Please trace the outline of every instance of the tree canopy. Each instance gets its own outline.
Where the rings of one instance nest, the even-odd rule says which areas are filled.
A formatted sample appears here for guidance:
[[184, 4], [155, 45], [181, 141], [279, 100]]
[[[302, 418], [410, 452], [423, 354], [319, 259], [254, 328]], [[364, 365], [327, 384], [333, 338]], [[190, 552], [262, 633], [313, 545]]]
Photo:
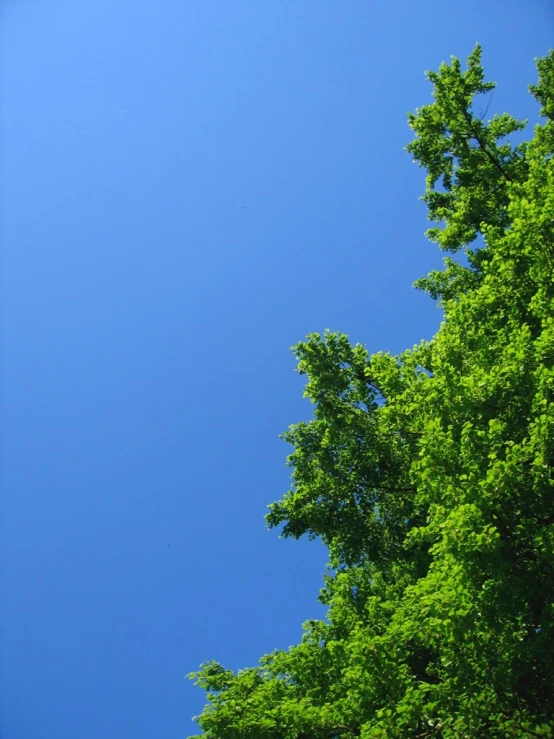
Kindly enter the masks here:
[[508, 137], [526, 126], [506, 113], [485, 120], [492, 83], [485, 81], [479, 45], [470, 55], [465, 70], [456, 58], [427, 75], [434, 88], [434, 101], [408, 116], [415, 138], [406, 149], [427, 172], [424, 198], [435, 226], [428, 231], [429, 238], [450, 255], [461, 252], [466, 258], [444, 257], [445, 266], [415, 283], [441, 302], [444, 318], [434, 338], [398, 355], [369, 352], [340, 333], [312, 334], [294, 348], [299, 372], [307, 377], [305, 395], [313, 404], [313, 420], [293, 425], [283, 436], [294, 448], [287, 461], [292, 470], [292, 489], [270, 506], [266, 522], [287, 537], [320, 537], [329, 550], [329, 567], [320, 599], [329, 608], [325, 620], [307, 622], [299, 645], [263, 656], [258, 665], [235, 673], [212, 661], [191, 676], [207, 694], [208, 704], [197, 720], [206, 739], [341, 739], [554, 737], [554, 52], [537, 61], [538, 82], [529, 89], [541, 107], [542, 120], [528, 141], [514, 145]]

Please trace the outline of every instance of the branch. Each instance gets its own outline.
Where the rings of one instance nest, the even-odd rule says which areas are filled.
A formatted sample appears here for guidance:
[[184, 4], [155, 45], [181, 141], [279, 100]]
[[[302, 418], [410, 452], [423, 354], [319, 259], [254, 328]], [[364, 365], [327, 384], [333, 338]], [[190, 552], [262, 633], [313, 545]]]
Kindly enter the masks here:
[[333, 728], [328, 729], [331, 733], [331, 737], [338, 733], [350, 733], [358, 737], [361, 735], [361, 730], [357, 728], [350, 727], [346, 725], [340, 724]]
[[383, 490], [389, 492], [407, 492], [416, 493], [417, 489], [414, 487], [396, 488], [387, 486], [377, 485], [374, 490]]
[[[349, 733], [357, 737], [361, 736], [361, 731], [360, 729], [341, 724], [336, 725], [338, 726], [332, 727], [314, 727], [314, 730], [318, 731], [326, 731], [330, 732], [329, 739], [331, 739], [338, 734]], [[310, 735], [302, 733], [298, 737], [298, 739], [311, 739]]]
[[384, 397], [383, 393], [373, 380], [362, 372], [356, 374], [357, 379], [358, 379], [370, 386], [374, 391], [378, 393]]
[[482, 122], [483, 120], [487, 114], [494, 95], [494, 91], [492, 91], [486, 106], [485, 110], [480, 119]]
[[471, 138], [474, 138], [478, 142], [481, 149], [486, 155], [492, 163], [501, 173], [507, 181], [511, 182], [512, 178], [507, 173], [502, 166], [489, 151], [480, 137], [473, 128], [473, 119], [467, 109], [464, 109], [464, 116], [469, 126], [471, 134]]
[[430, 731], [423, 734], [417, 735], [422, 739], [429, 739], [438, 735], [446, 725], [450, 723], [452, 719], [447, 719], [439, 724]]

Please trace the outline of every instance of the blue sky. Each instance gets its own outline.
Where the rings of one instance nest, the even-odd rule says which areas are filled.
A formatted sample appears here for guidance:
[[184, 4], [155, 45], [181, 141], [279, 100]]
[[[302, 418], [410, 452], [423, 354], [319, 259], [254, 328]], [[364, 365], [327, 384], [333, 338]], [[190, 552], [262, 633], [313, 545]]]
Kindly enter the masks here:
[[234, 669], [254, 663], [261, 654], [297, 642], [303, 621], [325, 613], [316, 601], [326, 557], [319, 543], [284, 541], [264, 527], [265, 506], [288, 489], [287, 448], [277, 435], [310, 413], [289, 347], [311, 332], [337, 328], [374, 350], [400, 351], [435, 333], [441, 317], [431, 300], [411, 288], [412, 281], [440, 263], [436, 248], [424, 240], [423, 175], [402, 148], [411, 139], [405, 113], [430, 101], [430, 86], [422, 74], [453, 54], [465, 58], [479, 40], [488, 77], [499, 82], [492, 108], [536, 120], [537, 107], [525, 88], [536, 79], [533, 60], [553, 43], [554, 13], [550, 0], [488, 2], [285, 0], [71, 2], [4, 0], [0, 14], [2, 39], [1, 200], [2, 278], [1, 472], [2, 476], [1, 662], [0, 725], [3, 739], [177, 739], [195, 733], [191, 717], [203, 708], [203, 694], [183, 677], [205, 660], [215, 659]]

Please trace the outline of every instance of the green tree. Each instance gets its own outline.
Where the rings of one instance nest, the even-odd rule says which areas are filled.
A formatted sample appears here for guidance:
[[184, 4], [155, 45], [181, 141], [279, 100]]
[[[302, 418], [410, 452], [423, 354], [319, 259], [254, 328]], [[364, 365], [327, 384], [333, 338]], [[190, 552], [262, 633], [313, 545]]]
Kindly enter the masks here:
[[284, 437], [291, 445], [292, 488], [284, 498], [270, 506], [267, 523], [289, 537], [320, 537], [329, 548], [330, 566], [320, 598], [329, 608], [326, 620], [307, 622], [300, 644], [262, 657], [258, 666], [234, 673], [211, 661], [192, 676], [207, 693], [208, 704], [198, 720], [204, 737], [211, 739], [461, 738], [554, 737], [554, 79], [554, 52], [537, 62], [539, 80], [531, 89], [545, 119], [528, 142], [514, 147], [504, 139], [525, 125], [506, 114], [485, 121], [475, 102], [482, 99], [485, 107], [493, 83], [485, 82], [477, 46], [463, 71], [457, 58], [428, 75], [434, 86], [434, 102], [408, 117], [416, 137], [407, 150], [427, 171], [425, 199], [431, 220], [439, 223], [428, 234], [446, 252], [466, 251], [465, 264], [447, 256], [444, 271], [431, 273], [416, 284], [441, 301], [445, 317], [435, 337], [397, 356], [369, 353], [340, 334], [311, 335], [295, 347], [299, 373], [307, 375], [306, 395], [314, 405], [313, 420], [292, 426]]

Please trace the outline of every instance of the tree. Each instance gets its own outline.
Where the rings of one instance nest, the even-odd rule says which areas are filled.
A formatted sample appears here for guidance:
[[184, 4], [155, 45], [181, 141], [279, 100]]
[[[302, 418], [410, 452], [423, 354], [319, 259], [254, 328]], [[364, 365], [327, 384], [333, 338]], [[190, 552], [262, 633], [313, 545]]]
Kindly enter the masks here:
[[430, 218], [439, 223], [428, 234], [446, 252], [465, 250], [466, 264], [447, 256], [444, 270], [421, 279], [417, 285], [441, 301], [445, 317], [435, 337], [399, 355], [373, 354], [336, 332], [310, 336], [294, 348], [299, 372], [307, 376], [306, 395], [314, 405], [314, 419], [291, 427], [284, 437], [294, 448], [287, 461], [292, 469], [292, 488], [284, 498], [270, 506], [267, 522], [288, 537], [320, 537], [329, 549], [329, 569], [320, 598], [328, 607], [327, 619], [305, 623], [301, 644], [262, 657], [258, 666], [234, 673], [211, 661], [192, 676], [207, 692], [208, 704], [197, 721], [208, 739], [329, 739], [554, 737], [554, 208], [554, 52], [537, 62], [539, 80], [531, 89], [545, 119], [528, 142], [514, 147], [504, 139], [525, 125], [506, 114], [484, 121], [487, 111], [476, 113], [476, 101], [495, 86], [485, 81], [477, 46], [463, 71], [457, 58], [427, 76], [434, 85], [434, 102], [408, 117], [416, 137], [407, 150], [427, 171], [425, 196]]

